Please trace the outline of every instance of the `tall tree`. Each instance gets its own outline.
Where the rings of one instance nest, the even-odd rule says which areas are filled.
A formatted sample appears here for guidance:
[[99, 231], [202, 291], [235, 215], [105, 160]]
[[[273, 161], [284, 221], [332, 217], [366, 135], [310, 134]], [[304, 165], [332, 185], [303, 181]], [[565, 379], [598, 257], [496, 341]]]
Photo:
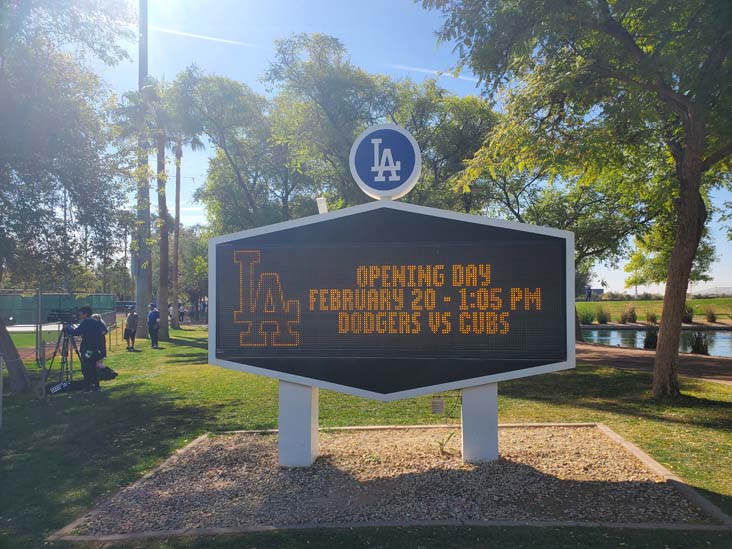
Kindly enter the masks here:
[[159, 267], [157, 301], [160, 312], [159, 337], [163, 342], [170, 339], [169, 328], [170, 260], [169, 218], [166, 187], [167, 185], [166, 152], [169, 144], [174, 143], [172, 136], [174, 129], [174, 114], [171, 107], [171, 103], [167, 95], [170, 88], [163, 82], [155, 82], [151, 80], [152, 84], [150, 107], [152, 112], [150, 120], [152, 124], [151, 131], [154, 139], [156, 152], [156, 175], [158, 208], [157, 227], [159, 258]]
[[180, 285], [181, 291], [187, 294], [191, 303], [196, 306], [196, 316], [198, 313], [198, 306], [201, 299], [207, 294], [208, 282], [208, 258], [207, 239], [209, 235], [199, 226], [181, 228], [181, 268], [180, 273], [181, 281]]
[[[186, 102], [184, 85], [187, 73], [181, 73], [168, 89], [166, 95], [166, 100], [171, 114], [169, 132], [171, 139], [171, 144], [175, 157], [175, 203], [173, 241], [172, 252], [173, 256], [172, 267], [172, 302], [177, 311], [179, 299], [179, 262], [180, 240], [180, 201], [182, 161], [184, 147], [188, 147], [193, 151], [200, 150], [205, 147], [199, 137], [202, 131], [195, 119], [186, 109]], [[180, 324], [176, 313], [172, 317], [172, 326], [179, 330]]]
[[[93, 250], [100, 236], [115, 228], [115, 220], [112, 214], [118, 207], [124, 191], [120, 183], [119, 159], [112, 146], [112, 135], [105, 112], [108, 94], [97, 77], [87, 68], [86, 60], [89, 55], [113, 64], [125, 56], [117, 40], [127, 35], [128, 14], [126, 5], [104, 0], [83, 0], [73, 3], [18, 0], [0, 4], [0, 128], [0, 251], [0, 283], [42, 284], [48, 287], [72, 286], [83, 281], [83, 248], [80, 237], [85, 234], [89, 240], [88, 250]], [[10, 358], [11, 390], [20, 391], [28, 388], [28, 377], [4, 325], [0, 322], [0, 352]]]
[[[146, 90], [148, 75], [148, 0], [139, 0], [138, 23], [138, 75], [139, 113], [142, 124], [138, 127], [137, 176], [136, 208], [137, 226], [135, 245], [132, 251], [134, 259], [135, 297], [137, 304], [138, 310], [142, 311], [152, 299], [152, 265], [150, 245], [151, 222], [150, 211], [150, 202], [149, 147], [149, 127], [146, 123], [148, 116], [148, 104], [153, 98], [149, 96], [150, 87]], [[145, 339], [148, 335], [147, 322], [138, 322], [137, 337]]]
[[389, 116], [391, 120], [403, 126], [413, 134], [420, 147], [422, 158], [422, 171], [419, 182], [404, 200], [417, 204], [469, 212], [472, 208], [477, 209], [481, 206], [475, 198], [478, 193], [464, 193], [462, 188], [454, 189], [450, 182], [463, 171], [465, 161], [471, 158], [482, 146], [486, 136], [496, 123], [498, 118], [488, 102], [476, 96], [456, 97], [451, 95], [434, 80], [430, 79], [421, 84], [416, 84], [408, 80], [397, 83], [395, 112]]
[[337, 38], [321, 34], [301, 34], [292, 38], [276, 41], [275, 59], [265, 75], [265, 81], [299, 105], [301, 121], [299, 147], [307, 147], [316, 152], [309, 167], [310, 174], [324, 183], [324, 190], [329, 191], [346, 205], [364, 202], [366, 198], [352, 179], [348, 162], [350, 147], [357, 135], [370, 125], [385, 120], [388, 114], [394, 112], [395, 94], [393, 84], [387, 78], [369, 74], [351, 64], [343, 45]]
[[213, 231], [217, 233], [235, 231], [275, 222], [301, 215], [304, 194], [313, 184], [313, 176], [305, 169], [306, 157], [302, 144], [300, 130], [300, 105], [286, 97], [278, 97], [270, 104], [265, 98], [254, 93], [245, 85], [226, 78], [204, 74], [194, 68], [188, 70], [182, 84], [184, 92], [181, 111], [191, 113], [193, 125], [201, 129], [215, 148], [205, 183], [196, 193], [196, 198], [206, 204]]
[[[630, 274], [625, 280], [625, 287], [630, 288], [634, 286], [663, 283], [668, 277], [668, 271], [669, 261], [675, 228], [668, 220], [660, 220], [648, 231], [635, 239], [635, 248], [623, 270]], [[705, 229], [696, 252], [689, 278], [690, 282], [710, 281], [712, 279], [709, 273], [712, 264], [715, 260], [715, 247], [710, 237], [707, 229]]]
[[[646, 231], [657, 215], [657, 211], [623, 191], [615, 178], [594, 180], [592, 186], [586, 183], [579, 185], [574, 181], [548, 181], [547, 173], [539, 169], [518, 168], [511, 158], [501, 158], [499, 153], [491, 157], [480, 154], [467, 162], [467, 169], [453, 182], [469, 195], [476, 195], [490, 215], [512, 219], [519, 222], [552, 227], [572, 231], [575, 237], [575, 286], [581, 283], [583, 288], [589, 279], [593, 267], [598, 263], [616, 265], [618, 260], [627, 254], [629, 237]], [[575, 336], [577, 341], [583, 341], [579, 318], [575, 308]], [[642, 182], [635, 181], [635, 187], [640, 195], [643, 188]]]
[[242, 223], [248, 226], [259, 226], [263, 220], [259, 197], [264, 191], [264, 150], [267, 146], [268, 127], [265, 114], [267, 100], [254, 92], [246, 85], [224, 77], [206, 75], [193, 66], [181, 78], [182, 96], [182, 109], [190, 115], [192, 121], [216, 148], [216, 157], [227, 164], [239, 193], [246, 207], [239, 212], [243, 215]]
[[670, 257], [664, 300], [664, 311], [654, 366], [653, 395], [674, 396], [679, 394], [677, 371], [681, 321], [690, 272], [707, 216], [702, 185], [718, 183], [717, 171], [732, 154], [732, 128], [729, 123], [732, 99], [732, 4], [725, 0], [660, 3], [651, 0], [570, 2], [551, 0], [424, 0], [424, 6], [441, 10], [446, 19], [440, 34], [443, 39], [456, 41], [461, 60], [483, 79], [491, 94], [509, 80], [513, 82], [508, 92], [516, 121], [531, 129], [538, 140], [552, 143], [556, 155], [564, 157], [564, 167], [599, 170], [620, 149], [627, 154], [640, 142], [664, 143], [663, 156], [670, 168], [676, 232]]
[[284, 93], [274, 98], [268, 113], [269, 130], [268, 167], [267, 172], [270, 185], [270, 194], [279, 203], [282, 221], [315, 213], [312, 204], [313, 198], [321, 192], [323, 186], [316, 184], [317, 176], [310, 167], [318, 161], [312, 155], [314, 149], [303, 145], [303, 132], [305, 123], [304, 104]]

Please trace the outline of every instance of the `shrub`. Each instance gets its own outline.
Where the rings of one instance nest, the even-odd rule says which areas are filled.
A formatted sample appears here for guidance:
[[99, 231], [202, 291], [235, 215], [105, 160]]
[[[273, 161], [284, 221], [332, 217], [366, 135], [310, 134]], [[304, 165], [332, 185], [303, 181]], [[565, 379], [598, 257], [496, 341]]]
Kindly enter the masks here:
[[650, 311], [646, 311], [645, 315], [647, 323], [654, 324], [654, 325], [658, 323], [658, 317], [656, 312]]
[[694, 332], [693, 337], [691, 344], [691, 352], [695, 354], [709, 355], [708, 348], [708, 340], [707, 335], [703, 332], [696, 331], [698, 332]]
[[693, 313], [694, 315], [693, 308], [689, 305], [685, 305], [683, 314], [682, 319], [682, 323], [686, 323], [688, 324], [693, 322]]
[[652, 329], [646, 331], [643, 345], [645, 349], [651, 349], [655, 350], [657, 346], [658, 334], [657, 329]]
[[707, 322], [712, 323], [716, 323], [717, 319], [716, 313], [714, 311], [711, 307], [707, 307], [705, 311], [706, 318]]
[[599, 324], [606, 324], [611, 321], [611, 314], [609, 310], [601, 306], [596, 309], [596, 313], [595, 315], [597, 319]]
[[637, 320], [637, 314], [634, 307], [629, 306], [621, 313], [620, 320], [621, 324], [630, 323], [635, 323]]
[[595, 319], [595, 315], [594, 311], [590, 310], [584, 310], [579, 312], [579, 316], [580, 324], [592, 324]]
[[601, 297], [602, 300], [609, 301], [629, 301], [635, 299], [630, 294], [619, 292], [615, 292], [609, 291], [611, 292], [604, 292]]

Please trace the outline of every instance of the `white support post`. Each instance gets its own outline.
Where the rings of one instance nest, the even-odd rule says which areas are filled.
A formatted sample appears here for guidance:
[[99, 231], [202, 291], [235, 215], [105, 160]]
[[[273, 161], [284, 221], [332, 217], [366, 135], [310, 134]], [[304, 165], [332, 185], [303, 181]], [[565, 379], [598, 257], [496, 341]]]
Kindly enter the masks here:
[[318, 209], [318, 213], [320, 214], [324, 214], [328, 212], [328, 210], [326, 198], [322, 197], [318, 197], [317, 199], [316, 197], [316, 202]]
[[497, 394], [497, 382], [478, 386], [462, 389], [462, 454], [464, 462], [477, 463], [498, 459], [498, 417]]
[[[318, 456], [319, 442], [319, 388], [298, 384], [279, 380], [279, 402], [278, 443], [279, 465], [287, 467], [307, 467], [312, 465]], [[318, 197], [316, 201], [319, 214], [324, 214], [328, 212], [327, 202], [324, 197]]]
[[287, 467], [306, 467], [313, 464], [318, 454], [318, 431], [319, 389], [315, 387], [297, 384], [279, 380], [279, 428], [278, 437], [279, 465]]

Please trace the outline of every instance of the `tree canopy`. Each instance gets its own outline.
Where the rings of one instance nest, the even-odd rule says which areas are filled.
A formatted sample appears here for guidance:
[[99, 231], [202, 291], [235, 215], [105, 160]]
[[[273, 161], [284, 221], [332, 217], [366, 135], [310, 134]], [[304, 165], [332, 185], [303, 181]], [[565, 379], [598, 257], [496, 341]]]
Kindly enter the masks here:
[[124, 197], [124, 153], [113, 146], [115, 135], [109, 119], [110, 96], [94, 72], [83, 63], [90, 54], [108, 62], [115, 62], [124, 56], [124, 50], [118, 46], [118, 40], [124, 36], [129, 14], [116, 3], [97, 0], [86, 0], [82, 2], [14, 2], [3, 5], [0, 20], [0, 127], [14, 129], [0, 133], [0, 252], [0, 284], [24, 287], [42, 285], [48, 288], [87, 286], [87, 275], [97, 261], [110, 265], [118, 243], [108, 237], [120, 221], [117, 214]]
[[[501, 91], [505, 98], [507, 115], [492, 144], [504, 150], [504, 158], [515, 158], [518, 167], [545, 168], [562, 177], [578, 177], [579, 184], [612, 173], [621, 181], [644, 180], [639, 189], [648, 189], [663, 202], [673, 198], [674, 231], [669, 262], [663, 317], [655, 365], [654, 395], [678, 395], [677, 365], [680, 328], [689, 276], [707, 218], [704, 190], [721, 183], [727, 174], [732, 153], [732, 129], [727, 120], [732, 108], [732, 5], [724, 0], [660, 3], [649, 0], [604, 0], [569, 3], [552, 0], [424, 0], [424, 6], [442, 11], [445, 17], [441, 38], [455, 41], [462, 64], [469, 65], [482, 81], [491, 97]], [[636, 185], [624, 185], [628, 192], [637, 196]]]
[[[303, 35], [278, 42], [276, 59], [265, 77], [278, 93], [270, 100], [256, 94], [247, 85], [190, 68], [182, 79], [190, 111], [215, 147], [206, 181], [196, 194], [197, 199], [206, 204], [212, 231], [220, 234], [316, 213], [314, 198], [325, 195], [332, 209], [367, 200], [351, 177], [348, 159], [351, 143], [362, 130], [373, 123], [394, 122], [402, 125], [414, 134], [422, 149], [423, 169], [419, 184], [406, 199], [415, 203], [459, 210], [466, 209], [463, 193], [455, 190], [448, 182], [464, 169], [463, 163], [477, 151], [497, 118], [489, 104], [479, 97], [455, 98], [431, 79], [419, 85], [408, 80], [394, 82], [383, 76], [368, 73], [351, 65], [339, 40], [323, 35]], [[471, 201], [475, 209], [481, 208], [477, 201]]]

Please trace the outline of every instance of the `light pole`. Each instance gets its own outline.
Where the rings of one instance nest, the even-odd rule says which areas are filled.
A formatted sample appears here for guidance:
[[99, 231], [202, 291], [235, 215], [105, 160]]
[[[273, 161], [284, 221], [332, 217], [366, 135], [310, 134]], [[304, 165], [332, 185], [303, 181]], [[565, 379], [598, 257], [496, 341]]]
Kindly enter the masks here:
[[[137, 222], [136, 241], [137, 245], [135, 267], [135, 290], [136, 306], [138, 311], [144, 311], [152, 297], [152, 282], [151, 253], [149, 245], [150, 233], [150, 216], [147, 141], [144, 130], [144, 117], [138, 141], [138, 181], [136, 213]], [[138, 90], [142, 96], [148, 74], [148, 0], [139, 0], [139, 57]], [[148, 335], [146, 322], [138, 322], [137, 336], [146, 339]], [[141, 108], [146, 109], [145, 99], [143, 96]]]

